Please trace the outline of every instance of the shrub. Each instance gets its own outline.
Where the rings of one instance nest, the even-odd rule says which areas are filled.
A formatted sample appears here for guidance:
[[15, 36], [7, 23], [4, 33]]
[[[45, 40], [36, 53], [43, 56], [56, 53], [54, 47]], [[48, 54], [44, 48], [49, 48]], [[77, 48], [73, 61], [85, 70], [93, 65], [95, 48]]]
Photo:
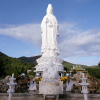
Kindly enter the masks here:
[[31, 76], [30, 75], [34, 77], [35, 77], [35, 72], [32, 71], [30, 72], [25, 76], [27, 77]]
[[99, 79], [100, 79], [100, 68], [86, 68], [86, 69], [90, 75]]
[[85, 71], [82, 73], [87, 73], [87, 71]]

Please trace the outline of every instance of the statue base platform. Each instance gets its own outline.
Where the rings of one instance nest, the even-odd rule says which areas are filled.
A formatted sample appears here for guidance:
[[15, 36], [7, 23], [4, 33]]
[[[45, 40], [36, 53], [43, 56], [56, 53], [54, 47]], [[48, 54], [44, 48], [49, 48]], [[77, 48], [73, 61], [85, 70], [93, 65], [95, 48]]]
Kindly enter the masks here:
[[63, 94], [63, 82], [61, 81], [57, 82], [53, 82], [45, 83], [42, 81], [40, 82], [39, 83], [39, 94], [45, 94], [43, 95], [50, 94], [56, 94], [54, 95], [59, 94]]

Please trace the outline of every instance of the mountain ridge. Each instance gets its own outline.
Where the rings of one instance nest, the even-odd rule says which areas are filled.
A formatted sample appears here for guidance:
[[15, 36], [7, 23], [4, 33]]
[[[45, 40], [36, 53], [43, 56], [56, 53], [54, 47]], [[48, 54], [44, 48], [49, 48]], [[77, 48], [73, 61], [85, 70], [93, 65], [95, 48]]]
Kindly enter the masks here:
[[17, 58], [28, 63], [32, 63], [33, 64], [36, 60], [37, 59], [42, 56], [40, 55], [36, 55], [38, 56], [26, 57], [24, 56]]
[[27, 73], [27, 69], [31, 69], [35, 66], [33, 64], [25, 62], [19, 59], [10, 57], [5, 54], [1, 52], [0, 53], [0, 77], [2, 77], [8, 75], [12, 75], [13, 72], [15, 76], [16, 77], [22, 73], [28, 74]]
[[[38, 56], [28, 57], [19, 57], [18, 59], [22, 60], [26, 62], [34, 64], [34, 63], [37, 64], [36, 61], [36, 59], [40, 58], [42, 55], [36, 55]], [[71, 68], [76, 65], [79, 65], [83, 68], [89, 68], [87, 67], [95, 68], [95, 66], [90, 66], [79, 64], [75, 64], [65, 61], [62, 63], [64, 67]]]

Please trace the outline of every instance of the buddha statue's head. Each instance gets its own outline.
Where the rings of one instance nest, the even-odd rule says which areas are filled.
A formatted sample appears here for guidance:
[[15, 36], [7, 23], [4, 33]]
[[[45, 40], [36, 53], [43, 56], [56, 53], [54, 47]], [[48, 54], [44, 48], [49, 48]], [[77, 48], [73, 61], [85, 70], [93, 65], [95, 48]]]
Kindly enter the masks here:
[[51, 4], [48, 4], [47, 10], [47, 14], [53, 14], [53, 9]]

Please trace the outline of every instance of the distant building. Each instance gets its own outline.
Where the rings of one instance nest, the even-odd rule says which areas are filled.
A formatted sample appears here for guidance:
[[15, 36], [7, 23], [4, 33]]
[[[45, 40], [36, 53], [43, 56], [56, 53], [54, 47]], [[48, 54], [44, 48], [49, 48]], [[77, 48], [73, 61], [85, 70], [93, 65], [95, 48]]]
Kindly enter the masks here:
[[71, 75], [74, 69], [76, 72], [77, 73], [81, 73], [85, 71], [85, 69], [83, 69], [80, 65], [78, 66], [77, 64], [75, 67], [74, 65], [70, 72]]

